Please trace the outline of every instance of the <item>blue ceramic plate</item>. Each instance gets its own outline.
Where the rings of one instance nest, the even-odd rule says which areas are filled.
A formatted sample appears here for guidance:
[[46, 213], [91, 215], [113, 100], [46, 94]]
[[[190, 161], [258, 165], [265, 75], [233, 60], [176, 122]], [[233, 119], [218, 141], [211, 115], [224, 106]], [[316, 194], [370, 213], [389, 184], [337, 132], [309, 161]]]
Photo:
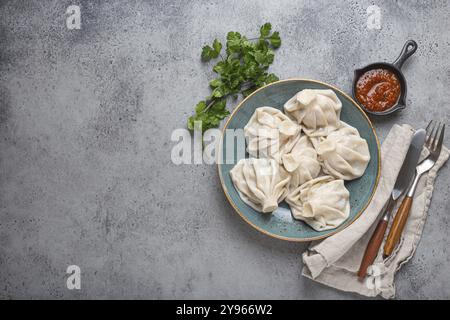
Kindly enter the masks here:
[[361, 178], [352, 181], [346, 182], [346, 186], [350, 193], [351, 212], [348, 219], [338, 228], [320, 232], [313, 229], [304, 222], [293, 219], [289, 206], [283, 201], [277, 210], [271, 214], [260, 213], [256, 211], [242, 201], [233, 185], [229, 172], [240, 159], [226, 159], [227, 155], [226, 151], [227, 139], [235, 139], [224, 134], [220, 143], [219, 156], [223, 164], [219, 163], [218, 168], [222, 186], [228, 200], [239, 215], [248, 223], [259, 231], [276, 238], [291, 241], [310, 241], [325, 238], [345, 228], [358, 218], [370, 201], [377, 186], [380, 170], [379, 143], [374, 129], [369, 119], [359, 106], [346, 94], [338, 89], [319, 81], [300, 79], [289, 79], [276, 82], [259, 89], [242, 101], [235, 109], [223, 129], [241, 129], [246, 125], [256, 108], [264, 106], [269, 106], [283, 110], [284, 103], [302, 89], [332, 89], [342, 102], [341, 120], [357, 128], [360, 134], [368, 143], [371, 159], [365, 172]]

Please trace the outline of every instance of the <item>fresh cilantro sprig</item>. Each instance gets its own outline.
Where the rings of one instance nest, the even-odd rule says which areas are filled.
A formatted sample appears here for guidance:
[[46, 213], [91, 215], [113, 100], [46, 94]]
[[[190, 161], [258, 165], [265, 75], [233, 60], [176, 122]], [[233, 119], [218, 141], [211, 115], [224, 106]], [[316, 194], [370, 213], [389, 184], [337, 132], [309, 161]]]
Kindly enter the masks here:
[[258, 88], [275, 81], [280, 80], [276, 75], [267, 71], [269, 67], [274, 61], [274, 50], [280, 47], [281, 41], [278, 31], [272, 32], [272, 27], [270, 23], [265, 23], [260, 29], [260, 35], [256, 38], [248, 38], [242, 35], [238, 32], [229, 32], [227, 35], [227, 40], [224, 52], [222, 52], [223, 47], [221, 42], [216, 38], [211, 45], [204, 46], [201, 53], [201, 58], [205, 63], [213, 59], [220, 58], [220, 60], [214, 65], [213, 70], [217, 75], [216, 79], [211, 80], [209, 84], [212, 90], [211, 95], [197, 104], [195, 108], [195, 115], [189, 117], [187, 125], [189, 130], [194, 130], [194, 122], [198, 121], [202, 123], [202, 132], [212, 128], [218, 127], [221, 121], [229, 115], [229, 111], [226, 108], [227, 97], [232, 97], [237, 98], [240, 93], [245, 97]]

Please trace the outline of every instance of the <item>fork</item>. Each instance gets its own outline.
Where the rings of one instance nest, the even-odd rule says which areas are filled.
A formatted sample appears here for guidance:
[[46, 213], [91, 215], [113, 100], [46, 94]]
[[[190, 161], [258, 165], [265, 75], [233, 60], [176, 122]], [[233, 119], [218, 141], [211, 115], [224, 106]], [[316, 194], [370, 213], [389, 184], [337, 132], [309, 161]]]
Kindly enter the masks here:
[[392, 225], [385, 243], [383, 256], [386, 257], [391, 255], [400, 238], [407, 221], [412, 204], [412, 200], [418, 184], [420, 177], [431, 169], [434, 165], [439, 157], [442, 147], [445, 129], [445, 124], [431, 120], [426, 129], [427, 135], [428, 136], [426, 140], [425, 145], [429, 153], [428, 157], [426, 158], [417, 165], [414, 179], [394, 218]]

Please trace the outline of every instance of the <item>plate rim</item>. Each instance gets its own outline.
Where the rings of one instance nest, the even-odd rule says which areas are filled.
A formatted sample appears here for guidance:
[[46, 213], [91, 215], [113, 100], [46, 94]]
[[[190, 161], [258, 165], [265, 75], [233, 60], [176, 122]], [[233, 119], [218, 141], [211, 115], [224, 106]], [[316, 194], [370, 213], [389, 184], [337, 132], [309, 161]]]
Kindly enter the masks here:
[[[217, 167], [219, 174], [220, 181], [224, 193], [229, 203], [244, 221], [255, 229], [264, 234], [277, 239], [292, 242], [307, 242], [319, 240], [329, 237], [345, 229], [354, 223], [366, 209], [372, 200], [378, 186], [381, 172], [381, 166], [380, 143], [374, 127], [368, 116], [358, 104], [354, 100], [351, 96], [334, 86], [318, 80], [303, 78], [290, 78], [276, 81], [259, 88], [243, 99], [234, 109], [221, 130], [221, 136], [219, 144], [219, 151], [217, 157]], [[375, 138], [377, 146], [377, 159], [378, 161], [376, 178], [373, 190], [368, 200], [352, 220], [345, 225], [337, 228], [328, 234], [314, 237], [304, 238], [295, 238], [277, 235], [270, 232], [258, 226], [249, 220], [234, 203], [234, 201], [230, 198], [228, 190], [224, 183], [224, 181], [221, 170], [222, 165], [220, 160], [222, 156], [223, 137], [228, 124], [245, 102], [258, 92], [270, 86], [285, 82], [293, 82], [296, 81], [301, 81], [319, 84], [326, 86], [338, 92], [347, 98], [362, 114], [371, 128]]]

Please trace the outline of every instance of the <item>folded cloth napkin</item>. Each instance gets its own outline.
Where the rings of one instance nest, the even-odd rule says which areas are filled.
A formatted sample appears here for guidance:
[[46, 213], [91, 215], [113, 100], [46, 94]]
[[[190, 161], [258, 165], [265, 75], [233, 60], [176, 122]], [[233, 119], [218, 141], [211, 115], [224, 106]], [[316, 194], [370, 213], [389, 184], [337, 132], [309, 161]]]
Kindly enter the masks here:
[[[303, 253], [303, 275], [323, 284], [345, 291], [353, 292], [372, 297], [379, 295], [385, 298], [393, 298], [395, 295], [394, 276], [397, 270], [412, 257], [420, 239], [432, 195], [434, 182], [438, 171], [449, 157], [449, 150], [443, 147], [439, 158], [434, 167], [421, 178], [415, 194], [409, 218], [404, 230], [399, 244], [391, 256], [386, 259], [382, 259], [382, 252], [383, 244], [375, 261], [368, 271], [368, 275], [364, 281], [360, 281], [356, 275], [366, 247], [380, 216], [381, 212], [393, 189], [398, 174], [402, 165], [414, 132], [413, 128], [407, 125], [394, 125], [381, 147], [381, 173], [379, 183], [371, 202], [359, 218], [352, 224], [342, 231], [322, 241], [313, 242], [307, 251]], [[425, 147], [420, 157], [424, 158], [427, 154]]]

